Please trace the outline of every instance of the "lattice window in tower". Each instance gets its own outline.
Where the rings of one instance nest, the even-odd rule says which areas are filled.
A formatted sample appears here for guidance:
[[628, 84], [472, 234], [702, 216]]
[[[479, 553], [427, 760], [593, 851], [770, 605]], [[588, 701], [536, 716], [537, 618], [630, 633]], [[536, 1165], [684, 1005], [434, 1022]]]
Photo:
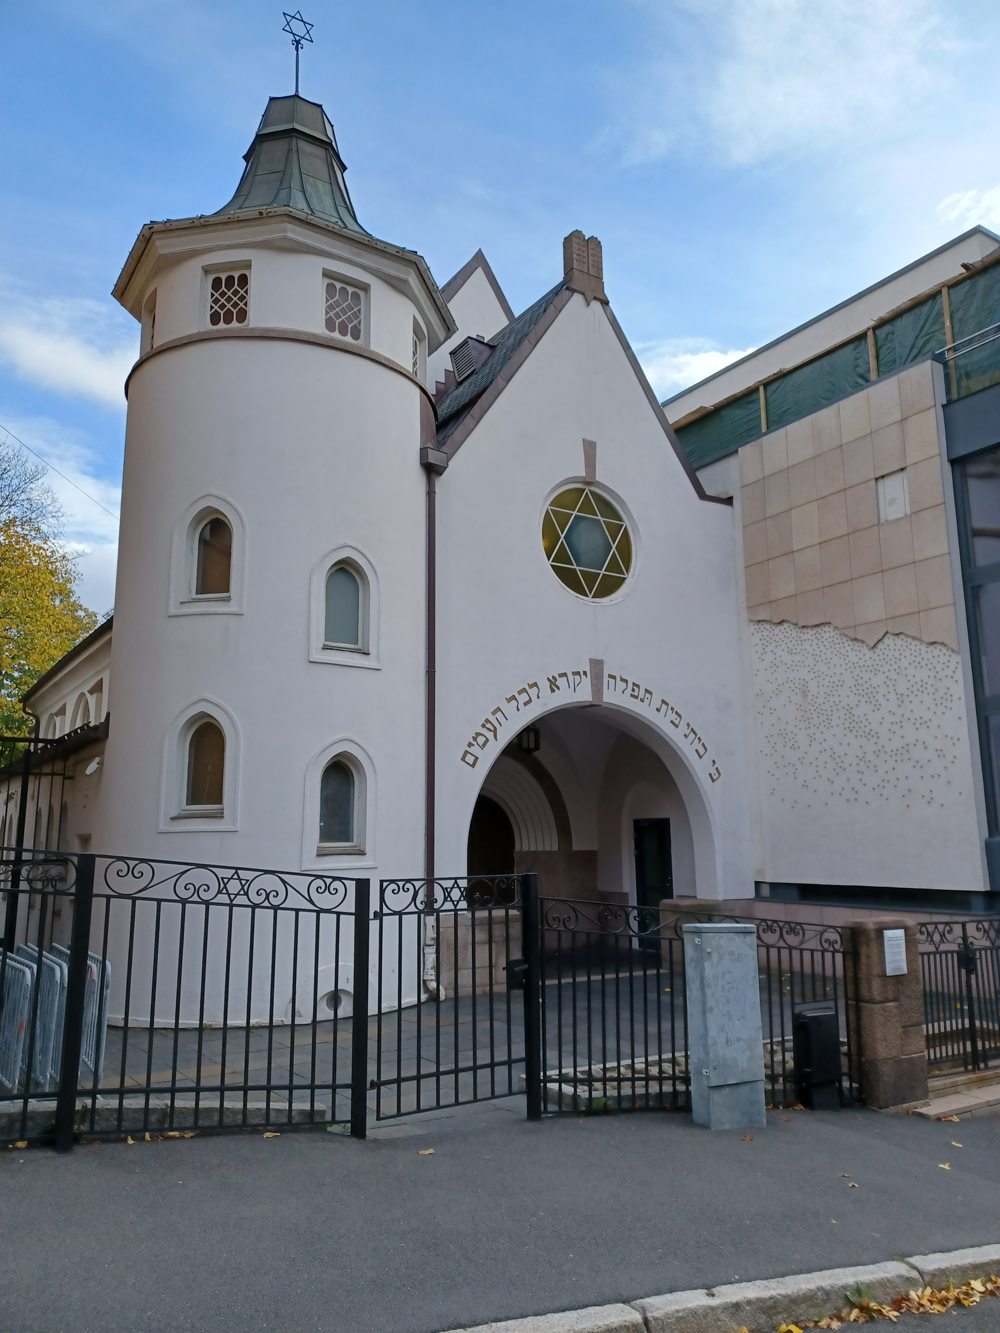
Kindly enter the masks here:
[[226, 326], [246, 324], [248, 317], [249, 272], [217, 274], [211, 279], [210, 292], [209, 323], [214, 327], [222, 325]]
[[412, 338], [412, 372], [415, 377], [419, 377], [420, 365], [420, 342], [415, 332]]
[[362, 337], [363, 315], [363, 293], [337, 281], [327, 281], [325, 289], [325, 326], [328, 332], [337, 336], [359, 342]]

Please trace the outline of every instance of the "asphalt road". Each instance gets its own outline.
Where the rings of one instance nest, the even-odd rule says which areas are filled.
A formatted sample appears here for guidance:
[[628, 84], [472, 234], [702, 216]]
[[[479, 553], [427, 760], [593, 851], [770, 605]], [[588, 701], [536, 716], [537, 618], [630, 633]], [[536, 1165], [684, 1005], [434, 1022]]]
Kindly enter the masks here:
[[[1000, 1242], [1000, 1118], [946, 1124], [867, 1111], [769, 1113], [767, 1131], [710, 1133], [680, 1114], [653, 1113], [525, 1123], [517, 1099], [453, 1117], [386, 1131], [362, 1144], [322, 1131], [81, 1146], [64, 1158], [44, 1149], [0, 1152], [0, 1328], [6, 1333], [134, 1333], [139, 1330], [419, 1333], [690, 1288], [878, 1261], [911, 1254]], [[1000, 1329], [1000, 1299], [938, 1320], [962, 1320], [962, 1333]], [[910, 1316], [900, 1327], [916, 1329], [927, 1317]]]

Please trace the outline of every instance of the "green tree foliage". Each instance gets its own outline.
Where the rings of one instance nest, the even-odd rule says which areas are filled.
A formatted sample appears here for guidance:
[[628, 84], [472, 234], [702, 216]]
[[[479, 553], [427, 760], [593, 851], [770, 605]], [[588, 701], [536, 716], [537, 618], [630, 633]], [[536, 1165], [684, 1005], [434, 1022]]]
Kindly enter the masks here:
[[44, 468], [31, 465], [9, 440], [0, 444], [0, 734], [26, 735], [32, 732], [34, 719], [25, 713], [19, 700], [32, 684], [99, 623], [97, 616], [82, 605], [74, 594], [78, 575], [73, 560], [58, 542], [59, 508], [43, 481]]

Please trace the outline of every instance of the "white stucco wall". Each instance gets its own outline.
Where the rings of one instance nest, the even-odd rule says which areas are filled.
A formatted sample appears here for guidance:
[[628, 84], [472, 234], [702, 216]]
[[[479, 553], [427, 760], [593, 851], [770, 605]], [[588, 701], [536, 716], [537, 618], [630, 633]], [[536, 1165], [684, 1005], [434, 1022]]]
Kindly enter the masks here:
[[[732, 508], [698, 499], [649, 405], [601, 304], [576, 295], [562, 312], [455, 457], [439, 484], [439, 795], [439, 865], [444, 872], [462, 867], [467, 823], [487, 768], [523, 725], [558, 708], [589, 706], [590, 686], [583, 676], [591, 658], [605, 660], [605, 716], [615, 731], [631, 734], [661, 758], [681, 793], [691, 819], [699, 894], [741, 896], [752, 890]], [[582, 481], [584, 439], [597, 440], [597, 482], [623, 507], [636, 541], [634, 573], [622, 594], [604, 603], [590, 603], [568, 592], [547, 566], [539, 535], [545, 503], [562, 484]], [[564, 792], [577, 846], [577, 828], [593, 830], [600, 824], [583, 784], [563, 781], [577, 764], [565, 735], [565, 754], [547, 752], [544, 759]], [[462, 757], [477, 731], [488, 744], [471, 752], [475, 767]], [[483, 719], [499, 727], [495, 741]]]

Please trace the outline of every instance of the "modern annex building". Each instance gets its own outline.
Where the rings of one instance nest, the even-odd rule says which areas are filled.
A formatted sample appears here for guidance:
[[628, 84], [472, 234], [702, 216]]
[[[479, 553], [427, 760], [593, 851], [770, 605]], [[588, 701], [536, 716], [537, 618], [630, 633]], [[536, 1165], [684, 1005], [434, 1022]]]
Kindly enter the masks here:
[[44, 737], [66, 736], [71, 769], [63, 811], [35, 813], [36, 842], [169, 859], [379, 876], [537, 870], [544, 894], [647, 904], [671, 896], [869, 905], [981, 910], [1000, 883], [1000, 832], [992, 744], [1000, 713], [1000, 341], [1000, 239], [979, 228], [660, 407], [604, 294], [600, 242], [573, 231], [553, 287], [516, 317], [481, 252], [440, 287], [419, 254], [371, 236], [356, 218], [333, 129], [321, 107], [298, 96], [270, 99], [234, 197], [218, 213], [144, 226], [114, 289], [141, 326], [141, 353], [127, 381], [128, 413], [116, 614], [51, 670], [26, 696]]

